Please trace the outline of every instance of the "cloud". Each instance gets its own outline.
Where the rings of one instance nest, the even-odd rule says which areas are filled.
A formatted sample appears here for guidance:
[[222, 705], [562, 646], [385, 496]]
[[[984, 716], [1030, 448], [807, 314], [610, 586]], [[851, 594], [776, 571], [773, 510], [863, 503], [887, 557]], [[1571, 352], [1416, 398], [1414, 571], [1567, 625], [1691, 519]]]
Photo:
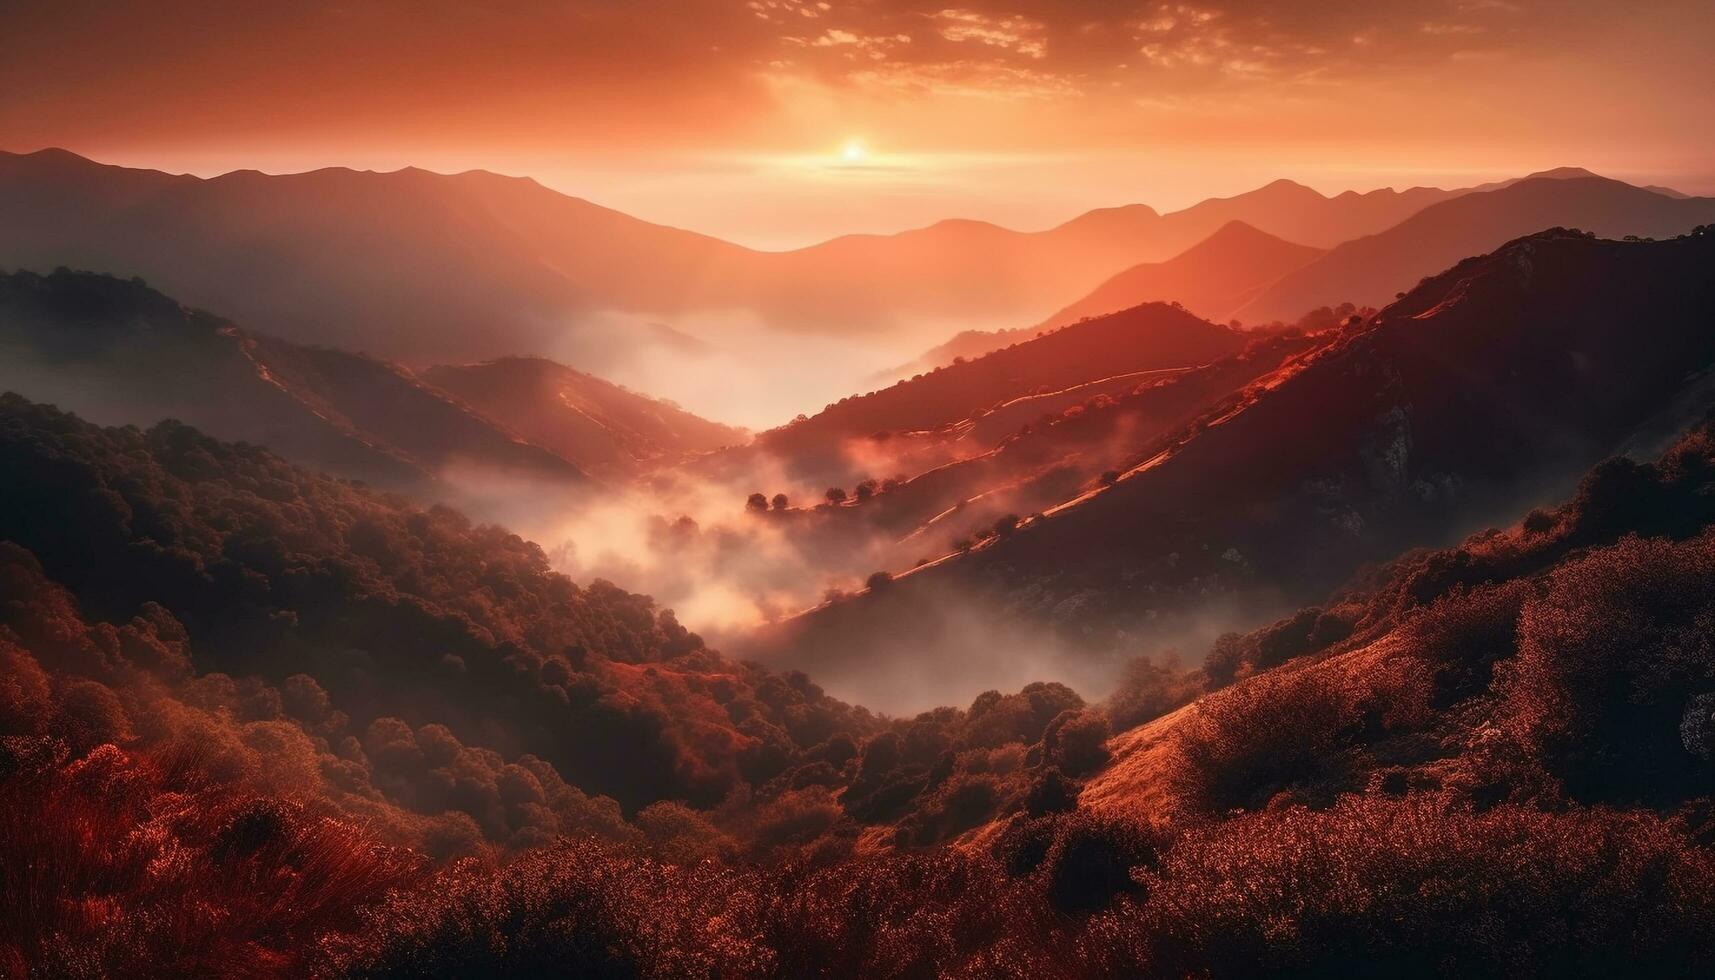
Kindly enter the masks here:
[[1034, 99], [1121, 90], [1148, 95], [1168, 72], [1276, 82], [1324, 61], [1349, 69], [1447, 58], [1480, 34], [1488, 45], [1518, 42], [1525, 12], [1495, 0], [1407, 0], [1289, 5], [1251, 0], [1145, 3], [966, 0], [954, 7], [941, 0], [750, 0], [741, 4], [711, 0], [519, 0], [480, 4], [363, 0], [337, 5], [173, 0], [147, 5], [70, 0], [17, 12], [0, 41], [0, 86], [17, 96], [0, 102], [0, 126], [18, 135], [78, 125], [114, 133], [132, 126], [158, 140], [196, 132], [275, 132], [305, 127], [423, 134], [457, 127], [515, 139], [545, 129], [637, 139], [764, 123], [772, 106], [767, 76], [784, 72], [825, 84], [898, 94], [905, 91]]
[[1033, 59], [1043, 59], [1047, 53], [1047, 44], [1043, 36], [1044, 26], [1041, 22], [1018, 16], [991, 17], [974, 11], [962, 9], [945, 9], [934, 16], [940, 24], [938, 31], [942, 38], [956, 42], [971, 41], [1017, 53]]

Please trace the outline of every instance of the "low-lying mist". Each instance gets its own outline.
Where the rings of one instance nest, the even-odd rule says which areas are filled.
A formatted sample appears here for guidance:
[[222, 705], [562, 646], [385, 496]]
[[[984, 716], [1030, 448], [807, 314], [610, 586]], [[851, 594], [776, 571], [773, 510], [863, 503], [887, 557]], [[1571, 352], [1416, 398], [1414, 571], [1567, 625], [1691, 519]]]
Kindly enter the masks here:
[[[819, 602], [830, 589], [856, 589], [863, 575], [843, 570], [873, 567], [869, 556], [889, 543], [880, 537], [854, 541], [851, 548], [838, 555], [817, 552], [791, 530], [812, 505], [823, 502], [822, 492], [789, 480], [778, 461], [758, 453], [744, 482], [706, 479], [670, 470], [636, 484], [595, 489], [543, 483], [470, 467], [445, 470], [443, 480], [456, 490], [461, 504], [541, 545], [557, 569], [580, 581], [602, 578], [648, 594], [715, 644]], [[749, 495], [760, 492], [771, 498], [783, 493], [789, 506], [758, 510], [748, 506]]]
[[[914, 566], [945, 558], [959, 548], [941, 539], [961, 532], [940, 527], [902, 543], [895, 534], [864, 524], [861, 504], [829, 504], [813, 487], [791, 481], [779, 459], [758, 452], [752, 474], [742, 481], [706, 479], [680, 471], [666, 471], [639, 485], [599, 489], [558, 487], [471, 469], [446, 471], [443, 481], [468, 497], [458, 503], [542, 546], [554, 568], [583, 583], [601, 578], [649, 595], [717, 649], [779, 668], [801, 670], [833, 696], [892, 714], [908, 714], [947, 704], [964, 704], [985, 690], [1010, 691], [1036, 681], [1059, 681], [1093, 700], [1110, 694], [1127, 664], [1137, 659], [1200, 661], [1217, 635], [1266, 623], [1288, 608], [1278, 595], [1211, 598], [1193, 608], [1152, 613], [1140, 629], [1097, 634], [1088, 627], [1075, 599], [1048, 610], [1019, 610], [1000, 600], [938, 582], [922, 590]], [[862, 631], [864, 649], [795, 635], [796, 616], [832, 600], [841, 605], [836, 615], [870, 617], [884, 628]], [[908, 609], [892, 599], [912, 585]], [[769, 498], [765, 510], [749, 498], [756, 492]], [[915, 562], [900, 559], [914, 548], [924, 553]]]
[[1091, 701], [1111, 696], [1129, 666], [1140, 660], [1160, 665], [1200, 663], [1219, 635], [1268, 624], [1292, 607], [1282, 594], [1269, 587], [1206, 597], [1179, 606], [1148, 611], [1119, 625], [1094, 612], [1093, 603], [1074, 596], [1044, 608], [1029, 607], [1027, 597], [999, 595], [946, 579], [910, 583], [890, 582], [839, 608], [823, 610], [815, 617], [767, 626], [732, 644], [730, 654], [757, 659], [775, 668], [803, 670], [832, 695], [887, 712], [909, 714], [949, 704], [964, 704], [985, 690], [1010, 691], [1041, 680], [1064, 683]]
[[770, 324], [747, 310], [665, 317], [606, 311], [580, 315], [576, 329], [557, 329], [542, 354], [635, 390], [670, 400], [693, 413], [715, 421], [761, 430], [781, 425], [800, 413], [811, 414], [844, 396], [878, 387], [877, 377], [914, 358], [927, 347], [971, 324], [916, 322], [908, 329], [880, 323], [866, 332], [841, 334]]

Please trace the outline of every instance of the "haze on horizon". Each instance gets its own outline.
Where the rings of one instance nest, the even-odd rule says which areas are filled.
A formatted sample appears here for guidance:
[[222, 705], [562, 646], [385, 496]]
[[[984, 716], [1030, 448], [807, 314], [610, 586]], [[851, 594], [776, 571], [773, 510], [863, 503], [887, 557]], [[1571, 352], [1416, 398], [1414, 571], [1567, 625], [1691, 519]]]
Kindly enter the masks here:
[[1466, 185], [1566, 164], [1698, 194], [1715, 191], [1715, 160], [1697, 122], [1715, 115], [1706, 62], [1715, 8], [1687, 0], [1623, 9], [1584, 0], [1553, 4], [1496, 0], [1402, 0], [1291, 5], [1240, 0], [1201, 3], [967, 2], [792, 0], [405, 4], [401, 0], [285, 5], [179, 0], [121, 8], [79, 0], [12, 11], [0, 45], [0, 146], [18, 151], [58, 145], [108, 162], [209, 175], [246, 167], [281, 173], [320, 167], [478, 169], [533, 176], [550, 186], [642, 217], [765, 248], [791, 247], [849, 232], [885, 232], [961, 216], [1027, 229], [1047, 227], [1090, 208], [1136, 202], [1167, 210], [1291, 177], [1327, 193], [1384, 186]]

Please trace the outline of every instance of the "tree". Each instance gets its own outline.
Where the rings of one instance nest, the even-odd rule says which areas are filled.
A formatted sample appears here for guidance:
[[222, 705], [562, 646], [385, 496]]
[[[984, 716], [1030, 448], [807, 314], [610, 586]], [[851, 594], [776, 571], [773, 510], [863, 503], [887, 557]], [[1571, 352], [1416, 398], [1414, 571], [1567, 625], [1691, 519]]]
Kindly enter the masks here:
[[847, 494], [842, 488], [836, 487], [829, 487], [825, 494], [825, 497], [829, 504], [838, 505], [844, 503], [847, 499]]
[[789, 506], [789, 500], [786, 494], [782, 493], [776, 493], [773, 497], [771, 502], [774, 510], [779, 511], [787, 510]]
[[878, 485], [876, 480], [872, 479], [866, 479], [857, 484], [855, 491], [856, 499], [861, 502], [871, 499], [874, 495]]
[[880, 570], [871, 574], [866, 580], [866, 587], [873, 591], [880, 591], [890, 585], [893, 581], [893, 575], [885, 570]]
[[747, 497], [746, 507], [747, 511], [755, 513], [763, 512], [768, 509], [768, 500], [764, 494], [760, 492], [753, 492]]
[[1244, 661], [1245, 647], [1243, 636], [1236, 632], [1228, 632], [1220, 635], [1215, 641], [1205, 660], [1204, 670], [1212, 685], [1222, 686], [1232, 683]]

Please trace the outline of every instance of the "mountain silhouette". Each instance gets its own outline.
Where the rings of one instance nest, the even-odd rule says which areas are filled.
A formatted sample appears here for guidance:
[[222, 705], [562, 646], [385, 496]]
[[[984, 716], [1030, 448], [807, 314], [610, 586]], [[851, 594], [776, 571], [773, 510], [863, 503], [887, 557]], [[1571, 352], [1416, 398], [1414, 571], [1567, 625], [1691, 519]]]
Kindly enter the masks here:
[[1289, 321], [1315, 307], [1346, 301], [1378, 307], [1431, 274], [1466, 256], [1484, 253], [1512, 239], [1549, 226], [1575, 227], [1607, 237], [1635, 236], [1660, 237], [1680, 234], [1715, 219], [1715, 198], [1673, 198], [1601, 177], [1548, 177], [1531, 178], [1433, 205], [1384, 232], [1343, 243], [1299, 270], [1287, 274], [1234, 313], [1245, 322]]
[[1021, 232], [978, 221], [952, 220], [892, 235], [853, 235], [786, 252], [763, 252], [637, 219], [522, 179], [476, 171], [446, 176], [412, 168], [383, 173], [332, 168], [277, 177], [245, 170], [207, 179], [97, 164], [64, 150], [0, 154], [0, 265], [44, 272], [60, 265], [146, 278], [187, 303], [224, 312], [256, 329], [285, 339], [357, 349], [416, 364], [559, 352], [577, 340], [590, 358], [622, 356], [644, 340], [609, 322], [613, 316], [753, 315], [779, 329], [798, 331], [924, 332], [958, 324], [1034, 322], [1130, 266], [1177, 256], [1235, 219], [1290, 241], [1322, 247], [1388, 227], [1423, 207], [1461, 192], [1425, 189], [1326, 196], [1287, 181], [1166, 214], [1141, 205], [1096, 210], [1044, 231]]
[[44, 271], [61, 265], [147, 279], [186, 303], [222, 311], [254, 328], [288, 340], [359, 349], [402, 360], [455, 360], [550, 348], [566, 318], [588, 310], [673, 307], [723, 259], [745, 251], [718, 240], [649, 223], [549, 190], [530, 180], [473, 172], [447, 176], [411, 169], [382, 174], [333, 168], [278, 177], [244, 170], [206, 180], [100, 165], [60, 150], [0, 156], [0, 265]]
[[1257, 291], [1278, 278], [1307, 264], [1323, 253], [1321, 249], [1297, 245], [1235, 220], [1221, 227], [1212, 236], [1169, 261], [1137, 265], [1107, 280], [1096, 290], [1047, 319], [1035, 329], [1051, 329], [1087, 317], [1101, 315], [1151, 301], [1177, 301], [1193, 314], [1219, 322]]

